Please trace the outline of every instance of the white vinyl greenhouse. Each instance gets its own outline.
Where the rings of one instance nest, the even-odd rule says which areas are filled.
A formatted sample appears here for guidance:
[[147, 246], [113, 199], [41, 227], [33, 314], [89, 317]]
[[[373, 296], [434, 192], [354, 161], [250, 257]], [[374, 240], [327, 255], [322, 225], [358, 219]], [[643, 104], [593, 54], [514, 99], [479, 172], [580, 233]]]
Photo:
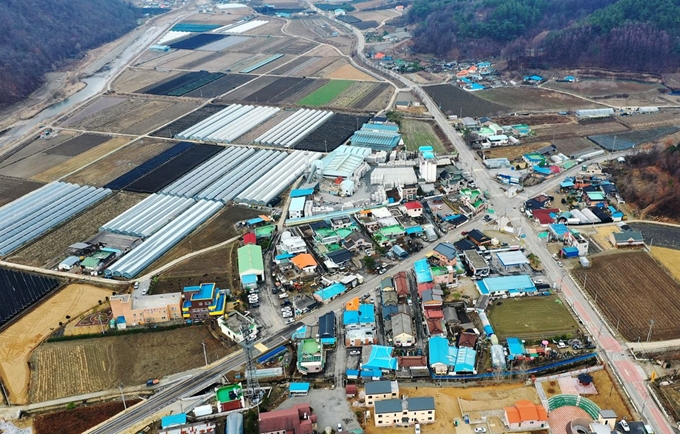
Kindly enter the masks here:
[[179, 133], [176, 137], [182, 139], [188, 139], [212, 142], [226, 143], [230, 143], [251, 129], [275, 115], [281, 109], [274, 107], [269, 107], [234, 104], [226, 108], [191, 127]]
[[117, 217], [100, 227], [100, 231], [104, 231], [143, 238], [149, 237], [195, 203], [193, 199], [181, 197], [153, 194], [144, 200]]
[[274, 146], [280, 146], [289, 148], [295, 145], [328, 120], [334, 112], [308, 109], [304, 109], [298, 111], [288, 118], [254, 140], [255, 143]]

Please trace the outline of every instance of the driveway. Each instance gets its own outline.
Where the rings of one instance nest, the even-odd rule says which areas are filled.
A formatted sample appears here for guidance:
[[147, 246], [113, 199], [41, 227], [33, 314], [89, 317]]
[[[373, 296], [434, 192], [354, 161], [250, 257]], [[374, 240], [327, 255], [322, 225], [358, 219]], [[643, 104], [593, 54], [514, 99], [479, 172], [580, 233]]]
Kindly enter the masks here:
[[314, 389], [310, 389], [309, 396], [289, 398], [280, 405], [277, 409], [286, 409], [302, 403], [309, 403], [312, 408], [313, 413], [317, 415], [317, 431], [322, 432], [327, 425], [337, 431], [337, 423], [342, 423], [344, 431], [361, 428], [351, 407], [345, 396], [345, 392], [344, 388], [337, 388], [334, 390]]

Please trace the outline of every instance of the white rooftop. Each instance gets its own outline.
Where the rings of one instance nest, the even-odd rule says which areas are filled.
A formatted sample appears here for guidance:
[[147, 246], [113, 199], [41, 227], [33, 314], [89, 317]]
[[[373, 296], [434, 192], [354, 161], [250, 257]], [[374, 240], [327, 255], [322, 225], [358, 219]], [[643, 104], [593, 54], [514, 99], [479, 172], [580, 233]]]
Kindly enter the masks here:
[[163, 308], [170, 304], [179, 304], [181, 301], [182, 294], [179, 292], [174, 293], [151, 295], [145, 295], [134, 298], [132, 308], [146, 310], [146, 309]]

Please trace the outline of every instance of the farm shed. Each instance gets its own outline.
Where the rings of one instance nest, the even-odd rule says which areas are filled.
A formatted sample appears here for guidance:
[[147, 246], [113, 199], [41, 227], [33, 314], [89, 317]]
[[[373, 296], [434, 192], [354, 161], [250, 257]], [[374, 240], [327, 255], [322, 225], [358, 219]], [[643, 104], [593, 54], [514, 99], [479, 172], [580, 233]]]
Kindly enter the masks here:
[[191, 127], [179, 133], [176, 137], [195, 140], [230, 143], [254, 127], [264, 122], [278, 112], [280, 108], [270, 107], [234, 104], [226, 108]]
[[294, 151], [268, 171], [263, 173], [262, 177], [256, 180], [248, 187], [236, 196], [235, 200], [239, 202], [260, 205], [267, 205], [275, 197], [288, 187], [296, 179], [304, 173], [312, 162], [320, 158], [322, 154], [305, 151]]
[[477, 282], [477, 287], [481, 295], [507, 295], [514, 296], [529, 292], [535, 292], [536, 288], [529, 275], [517, 275], [515, 276], [506, 276], [487, 278]]
[[333, 299], [342, 293], [346, 290], [345, 286], [340, 283], [335, 283], [327, 287], [314, 292], [314, 298], [320, 301], [325, 303]]
[[509, 251], [505, 252], [498, 252], [496, 255], [501, 264], [506, 268], [516, 266], [528, 265], [529, 262], [526, 256], [520, 251]]
[[254, 244], [250, 244], [240, 247], [238, 250], [238, 262], [239, 274], [242, 280], [247, 276], [256, 276], [257, 280], [260, 281], [264, 279], [264, 269], [262, 253], [262, 248], [258, 245]]
[[100, 227], [100, 231], [104, 231], [143, 238], [146, 238], [152, 235], [190, 207], [196, 203], [193, 199], [155, 194], [153, 194], [117, 217]]
[[612, 245], [617, 247], [638, 246], [644, 245], [644, 238], [641, 232], [637, 231], [626, 231], [618, 233], [612, 233], [609, 240]]
[[508, 359], [513, 360], [516, 358], [523, 356], [526, 352], [525, 348], [521, 340], [517, 338], [513, 337], [507, 338], [508, 353], [509, 351]]
[[599, 118], [606, 117], [614, 115], [614, 110], [610, 108], [604, 108], [600, 109], [591, 109], [575, 110], [577, 117], [582, 118]]
[[59, 182], [52, 182], [0, 208], [0, 255], [6, 255], [26, 243], [33, 240], [68, 219], [111, 194], [112, 190]]
[[411, 167], [375, 167], [370, 175], [370, 181], [371, 185], [381, 185], [386, 189], [413, 184], [417, 184], [418, 179], [413, 168]]
[[370, 148], [354, 147], [342, 145], [321, 160], [323, 164], [323, 169], [322, 173], [324, 177], [336, 178], [340, 177], [345, 178], [352, 178], [360, 170], [362, 166], [366, 166], [364, 163], [365, 158], [369, 156], [372, 152]]
[[80, 258], [77, 256], [69, 256], [61, 262], [59, 263], [58, 268], [58, 269], [62, 271], [66, 271], [71, 270], [74, 266], [80, 262]]
[[326, 122], [333, 114], [333, 112], [320, 110], [302, 109], [297, 112], [255, 139], [254, 142], [265, 145], [278, 146], [289, 148], [295, 145], [316, 129]]
[[161, 256], [202, 223], [221, 209], [222, 203], [200, 200], [143, 242], [136, 248], [105, 270], [106, 277], [123, 277], [129, 279], [136, 275]]
[[372, 124], [364, 124], [360, 130], [356, 131], [350, 139], [352, 145], [360, 146], [370, 148], [377, 151], [383, 150], [388, 151], [394, 149], [401, 141], [401, 135], [397, 133], [398, 127], [390, 125]]

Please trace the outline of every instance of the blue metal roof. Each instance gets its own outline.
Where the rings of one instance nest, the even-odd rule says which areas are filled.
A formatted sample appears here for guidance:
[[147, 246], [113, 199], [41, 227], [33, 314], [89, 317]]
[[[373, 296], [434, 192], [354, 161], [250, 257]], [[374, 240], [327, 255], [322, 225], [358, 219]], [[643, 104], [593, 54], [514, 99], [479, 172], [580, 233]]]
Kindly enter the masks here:
[[550, 230], [554, 233], [559, 237], [561, 237], [569, 232], [569, 230], [567, 226], [563, 224], [550, 224], [549, 226]]
[[548, 175], [552, 173], [550, 169], [538, 166], [534, 166], [533, 169], [534, 172], [545, 175]]
[[454, 370], [457, 372], [473, 372], [475, 369], [476, 351], [471, 348], [465, 347], [458, 348], [458, 351]]
[[301, 197], [311, 195], [314, 193], [314, 188], [309, 188], [311, 189], [295, 189], [291, 191], [290, 196], [290, 197], [294, 198], [297, 197]]
[[287, 347], [282, 345], [272, 350], [257, 358], [257, 362], [261, 364], [273, 359], [279, 355], [287, 351]]
[[493, 294], [500, 292], [532, 292], [537, 290], [529, 275], [514, 275], [512, 276], [506, 276], [487, 278], [477, 282], [479, 290], [482, 295]]
[[448, 340], [443, 337], [438, 336], [429, 338], [429, 364], [441, 363], [451, 367], [457, 355], [457, 349], [449, 344]]
[[257, 283], [257, 276], [253, 274], [249, 274], [247, 275], [243, 275], [241, 278], [242, 283], [245, 284], [252, 284]]
[[294, 257], [295, 256], [294, 254], [286, 253], [287, 254], [282, 254], [275, 256], [276, 261], [277, 260], [281, 260], [290, 259]]
[[264, 221], [261, 217], [257, 217], [255, 218], [254, 218], [247, 220], [247, 224], [250, 225], [252, 225], [260, 223]]
[[405, 228], [405, 230], [406, 234], [410, 234], [423, 233], [424, 231], [422, 227], [420, 226], [413, 226], [411, 227]]
[[378, 131], [391, 132], [395, 132], [395, 133], [399, 131], [399, 127], [397, 125], [387, 124], [370, 124], [364, 123], [361, 128], [361, 131]]
[[360, 304], [358, 311], [348, 310], [343, 313], [343, 325], [354, 324], [366, 324], [375, 323], [375, 314], [374, 305], [370, 304]]
[[165, 428], [167, 427], [174, 426], [183, 425], [187, 423], [187, 418], [185, 413], [178, 413], [178, 414], [166, 416], [161, 418], [161, 428]]
[[526, 351], [524, 346], [518, 338], [510, 337], [506, 339], [509, 353], [509, 359], [512, 360], [518, 356], [524, 355]]
[[368, 361], [364, 364], [362, 364], [362, 369], [375, 369], [379, 370], [381, 369], [396, 370], [398, 367], [398, 362], [396, 357], [392, 357], [392, 355], [394, 348], [392, 347], [377, 345], [373, 345]]
[[305, 393], [309, 391], [310, 387], [310, 383], [306, 382], [301, 382], [303, 383], [290, 383], [289, 390], [292, 393], [296, 392], [300, 393], [301, 392]]
[[433, 279], [429, 265], [426, 259], [422, 259], [414, 263], [414, 268], [416, 275], [416, 279], [418, 283], [422, 283], [431, 282]]
[[345, 286], [340, 283], [336, 283], [334, 284], [316, 291], [314, 294], [321, 298], [322, 302], [323, 301], [330, 299], [340, 294], [346, 290]]
[[445, 257], [449, 260], [451, 260], [457, 257], [457, 251], [456, 247], [452, 244], [447, 242], [442, 242], [437, 245], [433, 250], [438, 253], [439, 253]]

